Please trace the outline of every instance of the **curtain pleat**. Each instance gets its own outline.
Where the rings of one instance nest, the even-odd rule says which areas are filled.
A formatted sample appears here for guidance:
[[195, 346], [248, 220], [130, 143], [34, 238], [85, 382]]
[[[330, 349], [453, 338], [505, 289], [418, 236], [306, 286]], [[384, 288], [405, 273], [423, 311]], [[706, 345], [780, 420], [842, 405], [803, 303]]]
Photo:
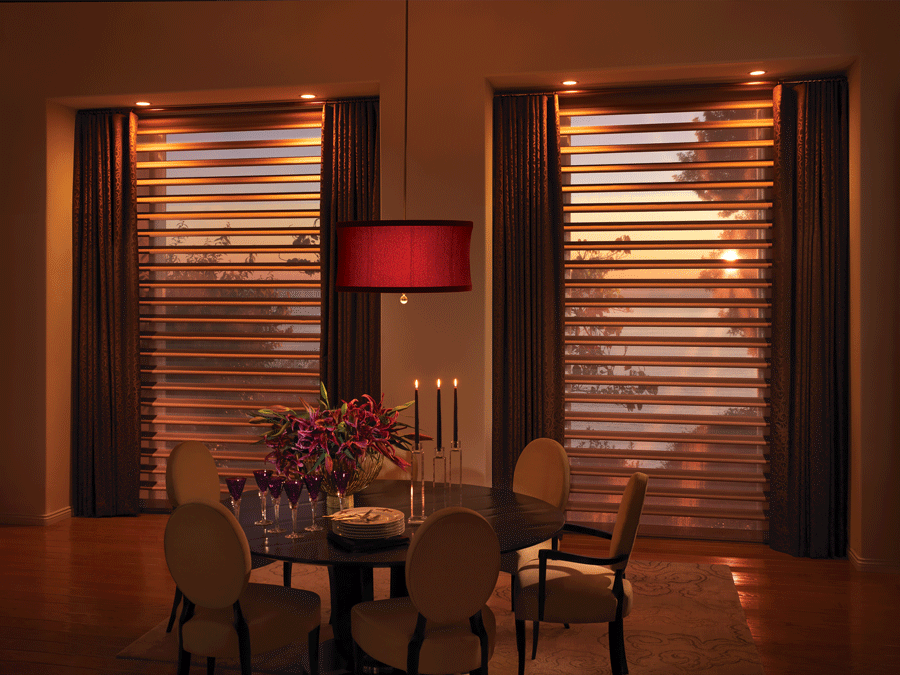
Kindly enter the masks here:
[[76, 516], [119, 516], [139, 513], [140, 432], [139, 324], [136, 195], [136, 116], [126, 111], [81, 111], [76, 115], [73, 203], [73, 334], [71, 432], [73, 479], [73, 510]]
[[841, 79], [778, 85], [774, 93], [775, 141], [774, 258], [773, 335], [771, 383], [770, 547], [797, 556], [824, 558], [845, 556], [847, 544], [849, 445], [848, 296], [849, 282], [848, 149], [846, 81]]
[[322, 277], [321, 306], [321, 378], [327, 389], [332, 403], [360, 397], [369, 393], [377, 400], [381, 391], [380, 356], [380, 294], [371, 293], [336, 292], [334, 287], [337, 265], [337, 256], [335, 223], [345, 221], [379, 220], [380, 214], [380, 191], [378, 113], [378, 100], [359, 99], [325, 103], [323, 126], [321, 205], [321, 273]]
[[527, 443], [537, 437], [550, 437], [562, 443], [564, 426], [563, 317], [564, 302], [563, 277], [563, 224], [558, 100], [554, 95], [499, 95], [494, 98], [493, 277], [492, 473], [494, 485], [510, 487], [516, 460]]

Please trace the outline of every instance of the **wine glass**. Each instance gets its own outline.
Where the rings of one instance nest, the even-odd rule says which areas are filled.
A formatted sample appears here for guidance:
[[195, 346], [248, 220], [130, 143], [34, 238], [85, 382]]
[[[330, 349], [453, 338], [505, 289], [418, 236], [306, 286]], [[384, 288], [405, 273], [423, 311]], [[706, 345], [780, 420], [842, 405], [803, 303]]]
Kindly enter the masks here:
[[247, 477], [227, 477], [225, 480], [231, 497], [234, 515], [236, 519], [239, 519], [241, 498]]
[[297, 511], [298, 501], [302, 491], [303, 483], [298, 480], [286, 480], [283, 485], [284, 491], [287, 496], [291, 510], [292, 524], [292, 529], [290, 533], [285, 536], [288, 538], [301, 538], [303, 535], [297, 531]]
[[322, 478], [321, 474], [317, 473], [307, 473], [302, 477], [308, 492], [311, 511], [311, 524], [304, 529], [307, 531], [321, 531], [323, 527], [315, 523], [315, 505], [319, 495]]
[[338, 492], [340, 510], [344, 510], [344, 497], [351, 478], [354, 472], [354, 469], [340, 465], [341, 466], [334, 466], [333, 475], [335, 486]]
[[266, 533], [279, 533], [284, 531], [280, 524], [279, 501], [285, 480], [284, 476], [272, 476], [269, 480], [269, 492], [272, 497], [274, 512], [274, 522], [272, 527], [266, 529]]
[[266, 497], [269, 486], [269, 480], [273, 473], [271, 470], [255, 470], [253, 474], [259, 490], [260, 497], [261, 519], [253, 524], [265, 526], [273, 523], [267, 518]]

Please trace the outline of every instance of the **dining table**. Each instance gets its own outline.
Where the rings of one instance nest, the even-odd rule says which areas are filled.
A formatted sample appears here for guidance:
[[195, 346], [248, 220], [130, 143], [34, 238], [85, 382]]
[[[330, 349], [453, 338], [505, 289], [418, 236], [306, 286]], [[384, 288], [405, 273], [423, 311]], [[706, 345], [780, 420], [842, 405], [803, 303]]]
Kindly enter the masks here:
[[[322, 505], [318, 505], [317, 520], [325, 529], [311, 532], [302, 531], [311, 519], [308, 503], [298, 505], [297, 526], [304, 536], [292, 539], [287, 537], [292, 525], [290, 510], [283, 499], [280, 508], [279, 520], [283, 533], [267, 533], [267, 527], [253, 524], [260, 516], [259, 492], [248, 492], [242, 500], [239, 520], [246, 534], [252, 555], [277, 561], [327, 566], [329, 571], [332, 627], [337, 650], [349, 659], [352, 645], [350, 633], [350, 611], [357, 602], [374, 599], [373, 569], [390, 568], [390, 596], [395, 597], [406, 596], [405, 565], [408, 543], [415, 535], [418, 524], [408, 524], [411, 513], [411, 483], [407, 480], [377, 480], [364, 490], [354, 495], [354, 507], [385, 507], [403, 512], [407, 524], [402, 537], [398, 537], [396, 545], [372, 550], [357, 550], [329, 537], [330, 518], [321, 513]], [[424, 487], [424, 516], [447, 506], [461, 505], [479, 513], [491, 524], [498, 537], [501, 553], [522, 549], [550, 539], [562, 530], [566, 513], [545, 501], [504, 488], [469, 484], [455, 485], [434, 485], [429, 482]], [[273, 508], [269, 505], [269, 517], [273, 517]]]

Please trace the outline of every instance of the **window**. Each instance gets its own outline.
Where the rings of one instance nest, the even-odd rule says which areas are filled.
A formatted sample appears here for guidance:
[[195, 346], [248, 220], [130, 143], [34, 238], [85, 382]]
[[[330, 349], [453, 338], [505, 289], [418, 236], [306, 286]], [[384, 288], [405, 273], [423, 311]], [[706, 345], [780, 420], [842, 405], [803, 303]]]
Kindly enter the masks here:
[[768, 372], [771, 282], [772, 88], [722, 87], [711, 89], [619, 92], [561, 99], [565, 228], [565, 375], [566, 445], [573, 470], [569, 518], [611, 525], [626, 478], [637, 469], [651, 475], [641, 526], [645, 534], [765, 541], [766, 535]]
[[273, 404], [299, 405], [300, 397], [315, 401], [318, 395], [320, 322], [319, 195], [322, 108], [290, 106], [265, 108], [141, 111], [138, 127], [138, 199], [141, 330], [142, 446], [141, 498], [146, 506], [161, 505], [165, 497], [165, 462], [169, 451], [181, 440], [200, 440], [209, 446], [223, 474], [242, 475], [259, 466], [267, 448], [254, 444], [261, 430], [248, 424], [247, 412]]

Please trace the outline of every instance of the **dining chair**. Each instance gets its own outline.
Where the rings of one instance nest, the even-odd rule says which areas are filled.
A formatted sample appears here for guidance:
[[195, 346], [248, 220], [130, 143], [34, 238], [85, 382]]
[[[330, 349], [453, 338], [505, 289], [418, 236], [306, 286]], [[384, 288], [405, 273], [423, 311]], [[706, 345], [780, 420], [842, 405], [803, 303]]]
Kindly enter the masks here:
[[487, 675], [487, 664], [493, 652], [496, 630], [495, 616], [486, 604], [495, 587], [499, 572], [499, 543], [496, 534], [485, 518], [471, 509], [455, 506], [442, 509], [430, 515], [414, 534], [407, 552], [405, 573], [408, 596], [363, 602], [354, 606], [350, 615], [356, 673], [362, 673], [361, 652], [386, 665], [406, 671], [407, 675], [428, 674], [477, 673]]
[[525, 661], [525, 621], [534, 621], [532, 659], [536, 658], [539, 622], [562, 623], [608, 623], [611, 668], [614, 675], [628, 674], [622, 619], [630, 613], [633, 599], [631, 583], [625, 578], [626, 567], [634, 543], [641, 515], [649, 476], [638, 471], [630, 477], [623, 494], [612, 533], [581, 525], [565, 524], [563, 530], [610, 539], [608, 556], [603, 558], [580, 555], [549, 549], [541, 549], [536, 557], [520, 565], [513, 591], [515, 598], [515, 624], [519, 675], [524, 675]]
[[314, 592], [269, 584], [249, 583], [251, 567], [249, 546], [242, 528], [229, 509], [220, 503], [193, 502], [180, 505], [170, 516], [164, 535], [165, 559], [170, 572], [184, 595], [184, 604], [178, 624], [178, 675], [188, 675], [193, 654], [207, 657], [207, 675], [214, 675], [216, 657], [236, 657], [239, 661], [242, 675], [251, 675], [251, 653], [264, 653], [287, 646], [299, 636], [307, 636], [310, 675], [318, 675], [319, 636], [321, 619], [320, 597]]
[[[221, 503], [221, 494], [219, 476], [215, 461], [206, 445], [197, 441], [185, 441], [176, 445], [168, 456], [166, 467], [166, 489], [169, 502], [173, 510], [182, 504], [195, 502], [212, 503]], [[177, 611], [182, 599], [182, 592], [176, 585], [175, 594], [166, 632], [171, 632], [177, 616]], [[285, 562], [283, 568], [284, 586], [291, 586], [291, 562]], [[252, 556], [252, 568], [263, 567], [272, 563], [271, 559]]]
[[[527, 444], [517, 460], [513, 477], [513, 491], [543, 500], [564, 511], [568, 502], [570, 487], [570, 466], [568, 456], [563, 446], [552, 438], [538, 438]], [[547, 548], [557, 548], [557, 540], [555, 538], [518, 551], [511, 551], [501, 555], [501, 571], [511, 574], [511, 588], [515, 586], [515, 578], [519, 565], [536, 557], [539, 550]], [[511, 608], [514, 612], [515, 595], [511, 593]]]

